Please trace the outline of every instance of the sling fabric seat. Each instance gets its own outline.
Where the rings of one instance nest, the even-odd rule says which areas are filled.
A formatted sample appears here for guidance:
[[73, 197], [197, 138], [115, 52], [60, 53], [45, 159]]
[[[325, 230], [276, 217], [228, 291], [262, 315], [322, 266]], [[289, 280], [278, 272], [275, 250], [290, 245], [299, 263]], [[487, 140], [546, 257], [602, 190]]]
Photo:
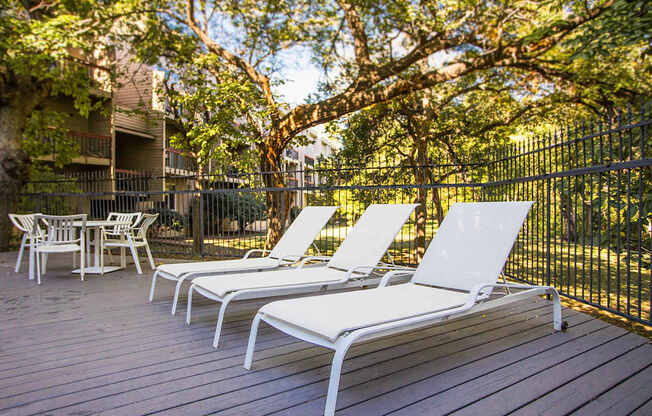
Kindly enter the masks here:
[[[167, 264], [158, 266], [153, 276], [150, 290], [149, 301], [153, 300], [157, 278], [160, 277], [177, 282], [175, 289], [171, 314], [175, 315], [181, 287], [184, 281], [204, 275], [252, 271], [261, 271], [295, 263], [301, 259], [312, 243], [334, 213], [338, 207], [334, 206], [311, 206], [303, 208], [275, 246], [271, 251], [258, 249], [250, 250], [241, 259], [216, 261]], [[270, 253], [266, 256], [258, 258], [248, 257], [255, 252]]]
[[[375, 289], [277, 301], [264, 306], [261, 310], [265, 315], [297, 326], [332, 341], [348, 331], [408, 318], [425, 315], [434, 312], [462, 306], [466, 303], [468, 293], [459, 292], [412, 284], [399, 284]], [[328, 311], [328, 313], [315, 313], [315, 311]]]
[[[555, 330], [562, 330], [561, 309], [558, 293], [553, 287], [505, 283], [496, 283], [520, 229], [533, 202], [489, 202], [458, 204], [452, 206], [427, 249], [417, 270], [390, 271], [383, 278], [378, 288], [360, 291], [277, 301], [264, 305], [253, 320], [244, 368], [251, 369], [258, 326], [263, 321], [294, 337], [335, 350], [324, 414], [330, 416], [334, 414], [341, 370], [345, 355], [352, 344], [359, 341], [406, 331], [513, 302], [532, 296], [549, 295], [553, 298], [553, 321]], [[413, 275], [410, 282], [393, 286], [387, 286], [391, 279], [401, 274]], [[501, 297], [491, 295], [494, 287], [519, 290]]]
[[[186, 322], [190, 324], [192, 309], [192, 298], [195, 291], [210, 299], [221, 303], [213, 345], [217, 348], [225, 311], [231, 301], [238, 297], [243, 298], [277, 296], [283, 292], [288, 293], [295, 289], [317, 290], [332, 285], [340, 285], [356, 278], [362, 279], [372, 273], [398, 233], [416, 206], [415, 204], [372, 204], [365, 211], [353, 227], [325, 266], [304, 267], [305, 263], [316, 258], [305, 258], [296, 269], [287, 269], [257, 273], [244, 273], [236, 275], [198, 278], [193, 281], [188, 293], [188, 304]], [[385, 264], [382, 268], [392, 268]]]
[[222, 270], [229, 271], [233, 269], [243, 269], [243, 266], [248, 269], [255, 269], [272, 268], [277, 266], [279, 262], [277, 258], [272, 258], [267, 256], [256, 258], [247, 258], [245, 263], [242, 258], [229, 260], [198, 262], [179, 263], [167, 264], [159, 266], [156, 270], [175, 276], [181, 276], [185, 274], [201, 274], [218, 273]]
[[[330, 282], [335, 283], [341, 279], [344, 272], [340, 270], [324, 267], [319, 267], [313, 269], [294, 269], [265, 273], [259, 273], [255, 272], [238, 274], [237, 277], [230, 275], [211, 277], [201, 277], [197, 278], [192, 282], [195, 286], [212, 293], [220, 297], [225, 297], [228, 293], [240, 290], [248, 290], [275, 287], [279, 288], [314, 283], [328, 284]], [[310, 270], [309, 274], [305, 271]]]

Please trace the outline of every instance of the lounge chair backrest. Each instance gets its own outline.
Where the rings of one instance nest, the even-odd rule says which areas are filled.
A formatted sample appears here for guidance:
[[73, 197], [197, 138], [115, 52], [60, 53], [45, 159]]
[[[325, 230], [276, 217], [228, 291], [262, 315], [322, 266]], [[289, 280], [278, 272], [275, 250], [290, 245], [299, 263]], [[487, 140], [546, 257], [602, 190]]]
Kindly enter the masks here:
[[303, 208], [299, 214], [287, 229], [281, 238], [269, 254], [271, 258], [281, 258], [284, 256], [298, 256], [303, 255], [337, 209], [337, 206], [309, 206]]
[[412, 280], [416, 283], [468, 291], [478, 284], [491, 284], [497, 281], [522, 225], [533, 203], [528, 201], [525, 202], [505, 202], [459, 203], [453, 205], [450, 209], [431, 242]]
[[345, 239], [340, 245], [327, 266], [346, 270], [359, 265], [369, 266], [377, 264], [381, 259], [402, 227], [418, 204], [373, 204], [368, 206], [362, 215], [350, 231]]

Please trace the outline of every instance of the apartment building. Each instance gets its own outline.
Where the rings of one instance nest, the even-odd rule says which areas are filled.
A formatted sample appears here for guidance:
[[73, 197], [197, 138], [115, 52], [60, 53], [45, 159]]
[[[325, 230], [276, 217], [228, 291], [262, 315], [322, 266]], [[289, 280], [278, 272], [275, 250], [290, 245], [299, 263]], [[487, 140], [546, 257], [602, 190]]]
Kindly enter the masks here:
[[[70, 114], [68, 122], [68, 134], [79, 144], [80, 154], [64, 170], [73, 176], [99, 178], [85, 184], [85, 191], [112, 193], [118, 191], [183, 191], [193, 189], [197, 169], [195, 161], [170, 146], [170, 139], [177, 131], [165, 112], [165, 103], [158, 92], [163, 78], [163, 73], [147, 66], [130, 62], [128, 55], [117, 58], [126, 69], [119, 78], [117, 87], [111, 86], [106, 69], [89, 66], [89, 74], [98, 81], [93, 93], [103, 103], [101, 109], [91, 114], [88, 119], [79, 116], [68, 97], [52, 98], [49, 107]], [[319, 156], [328, 157], [338, 147], [326, 138], [312, 132], [314, 144], [285, 150], [283, 157], [284, 168], [291, 172], [288, 177], [288, 186], [310, 186], [316, 183], [315, 175], [310, 173]], [[146, 199], [144, 196], [122, 199], [119, 205], [124, 208], [150, 202], [164, 201], [169, 208], [183, 213], [187, 212], [186, 199], [183, 195], [148, 195]], [[211, 164], [204, 170], [208, 173], [218, 173], [209, 185], [215, 187], [231, 187], [240, 185], [243, 181], [235, 170]], [[112, 209], [112, 196], [99, 197], [90, 203], [89, 210], [99, 215], [104, 211]], [[304, 205], [301, 194], [296, 200], [297, 205]], [[45, 161], [54, 159], [53, 155], [40, 158]]]

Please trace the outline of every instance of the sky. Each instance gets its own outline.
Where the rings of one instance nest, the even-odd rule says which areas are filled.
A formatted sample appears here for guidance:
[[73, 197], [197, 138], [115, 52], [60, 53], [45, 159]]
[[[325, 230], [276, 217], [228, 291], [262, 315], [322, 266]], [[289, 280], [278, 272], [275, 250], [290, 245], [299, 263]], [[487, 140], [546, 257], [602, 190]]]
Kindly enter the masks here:
[[304, 103], [308, 95], [315, 92], [319, 81], [322, 77], [322, 73], [310, 60], [309, 54], [304, 52], [291, 53], [285, 60], [285, 66], [282, 70], [282, 76], [286, 81], [284, 84], [277, 87], [276, 92], [284, 97], [283, 101], [295, 106]]

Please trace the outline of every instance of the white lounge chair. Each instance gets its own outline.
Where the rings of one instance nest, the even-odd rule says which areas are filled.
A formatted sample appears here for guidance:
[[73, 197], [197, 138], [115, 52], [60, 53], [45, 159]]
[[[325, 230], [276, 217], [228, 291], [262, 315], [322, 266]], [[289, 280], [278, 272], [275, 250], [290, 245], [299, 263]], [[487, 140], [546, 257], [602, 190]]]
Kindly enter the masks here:
[[[225, 312], [230, 302], [238, 298], [243, 299], [267, 297], [290, 293], [296, 290], [325, 289], [333, 285], [342, 285], [353, 279], [363, 279], [371, 274], [377, 267], [391, 268], [391, 266], [378, 264], [416, 205], [414, 204], [401, 204], [385, 205], [375, 204], [368, 207], [331, 258], [323, 257], [309, 257], [304, 259], [297, 268], [259, 273], [246, 273], [235, 276], [199, 277], [193, 281], [188, 293], [188, 303], [186, 321], [190, 325], [193, 290], [206, 297], [221, 303], [213, 346], [217, 348]], [[304, 268], [305, 262], [313, 260], [330, 260], [325, 266]]]
[[[230, 260], [165, 264], [157, 267], [152, 279], [149, 299], [150, 303], [154, 296], [157, 277], [161, 277], [169, 280], [176, 281], [172, 310], [172, 316], [176, 313], [177, 304], [181, 286], [184, 281], [200, 276], [249, 271], [261, 271], [295, 263], [300, 260], [325, 225], [339, 207], [333, 206], [312, 206], [303, 208], [298, 215], [272, 250], [253, 249], [248, 251], [242, 259]], [[259, 258], [249, 258], [252, 254], [258, 252], [269, 255]]]
[[[504, 283], [496, 283], [532, 202], [493, 202], [482, 203], [454, 204], [430, 244], [419, 267], [414, 271], [390, 271], [383, 278], [377, 289], [277, 301], [263, 306], [254, 318], [244, 365], [247, 370], [251, 368], [258, 326], [261, 320], [286, 333], [305, 341], [335, 350], [332, 366], [324, 415], [334, 415], [341, 370], [345, 355], [352, 344], [356, 342], [422, 327], [438, 322], [502, 305], [532, 296], [551, 295], [553, 300], [554, 330], [562, 330], [561, 308], [557, 291], [551, 287]], [[409, 283], [387, 286], [391, 278], [406, 273], [413, 274]], [[494, 287], [522, 290], [515, 293], [495, 298], [490, 296]]]

